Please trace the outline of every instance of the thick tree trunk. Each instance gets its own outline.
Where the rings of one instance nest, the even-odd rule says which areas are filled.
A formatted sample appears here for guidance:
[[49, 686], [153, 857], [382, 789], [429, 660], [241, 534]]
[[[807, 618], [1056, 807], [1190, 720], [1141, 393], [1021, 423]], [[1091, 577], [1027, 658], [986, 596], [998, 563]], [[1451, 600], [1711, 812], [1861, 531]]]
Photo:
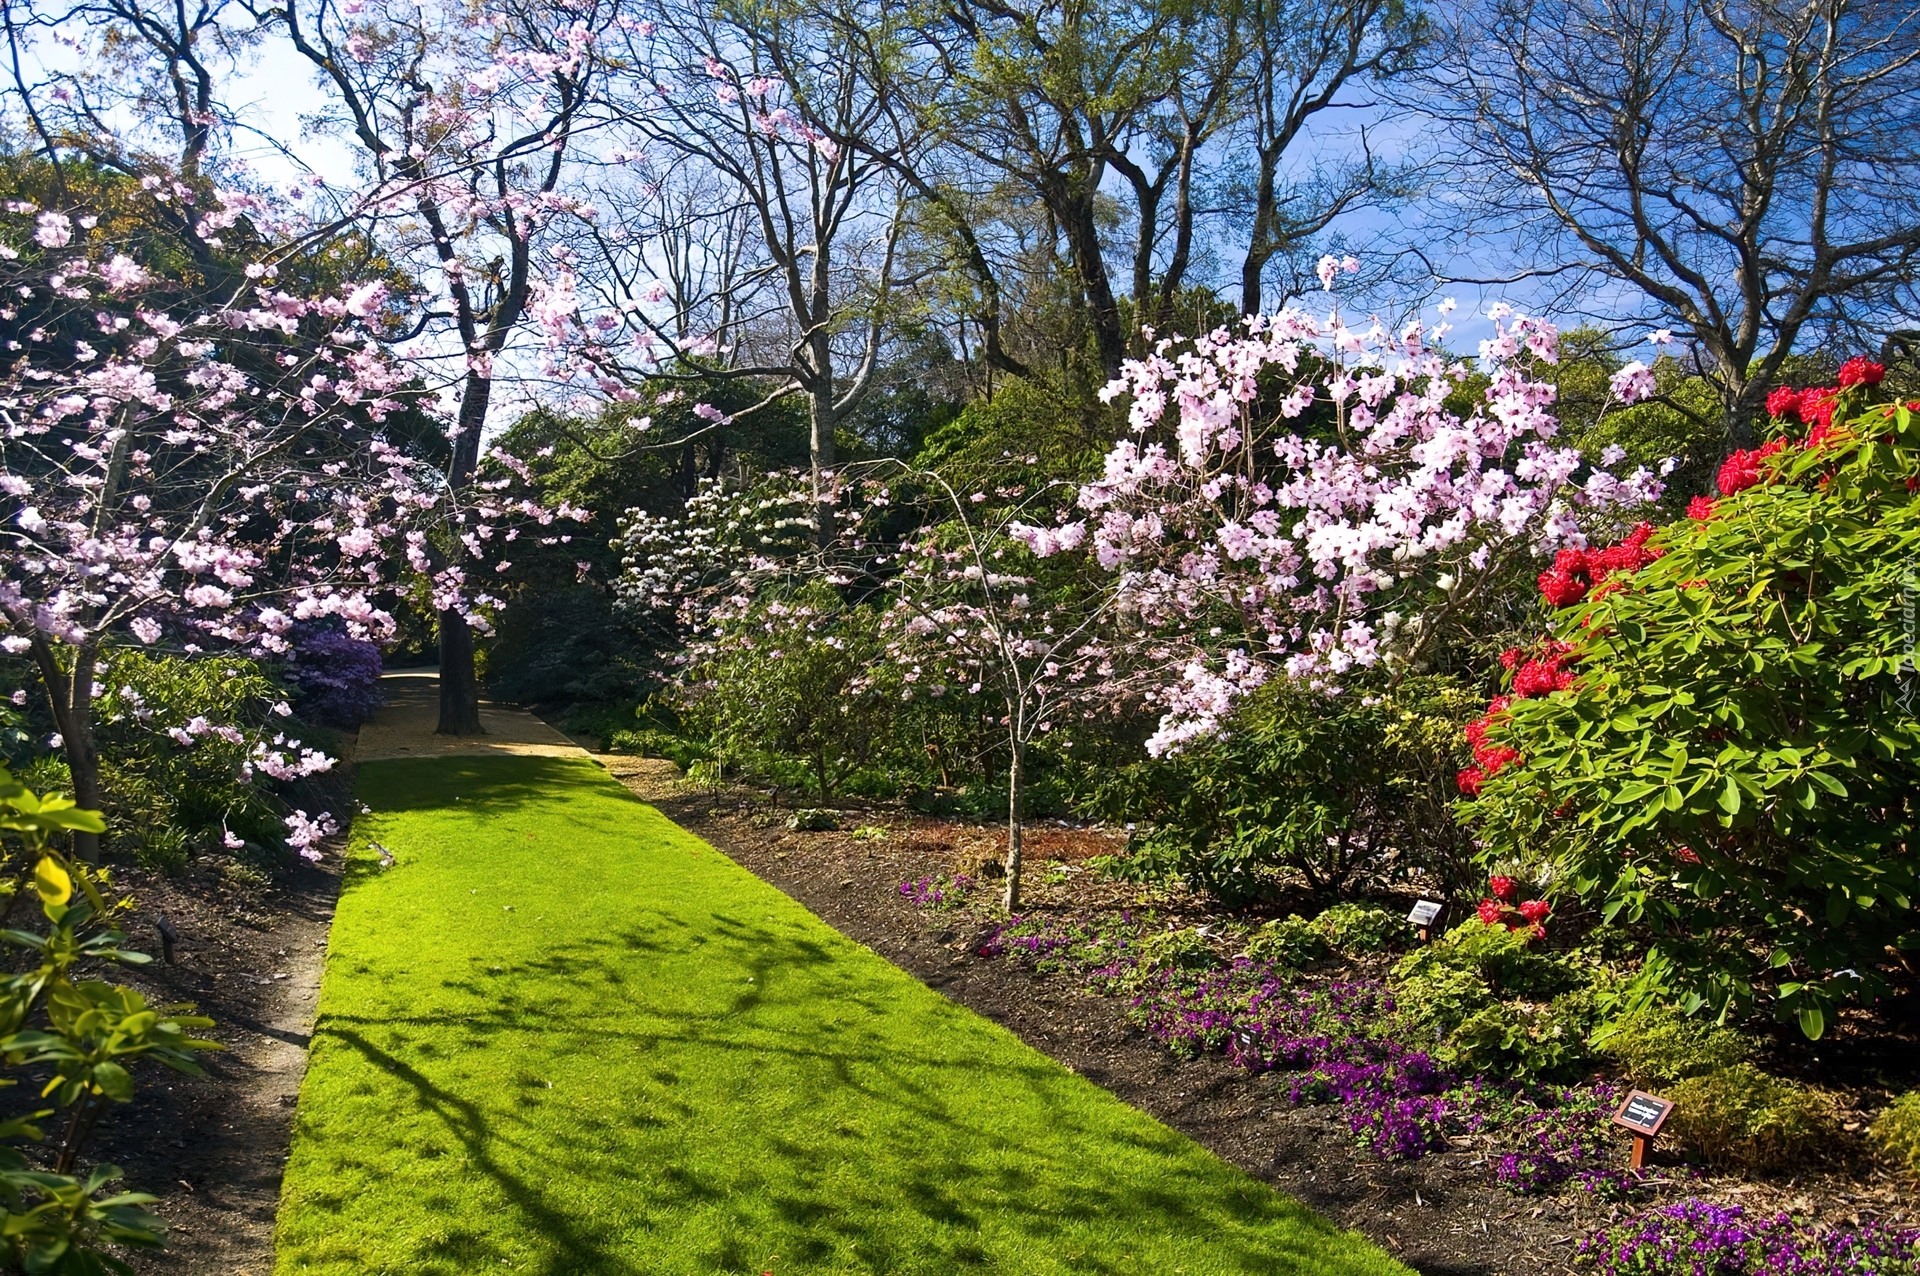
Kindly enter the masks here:
[[1256, 207], [1253, 227], [1241, 271], [1241, 314], [1250, 316], [1262, 313], [1264, 269], [1280, 247], [1278, 207], [1276, 193], [1277, 153], [1263, 148], [1259, 152], [1259, 170], [1256, 185]]
[[1008, 847], [1005, 862], [1005, 884], [1003, 902], [1009, 914], [1020, 907], [1023, 854], [1024, 780], [1024, 744], [1016, 736], [1012, 741], [1008, 794]]
[[480, 720], [472, 631], [467, 619], [455, 610], [439, 612], [438, 623], [440, 662], [440, 712], [436, 734], [470, 736], [486, 734]]
[[833, 383], [830, 376], [819, 371], [830, 366], [826, 361], [831, 355], [825, 348], [825, 338], [820, 337], [815, 374], [817, 385], [809, 397], [810, 417], [810, 461], [816, 524], [815, 537], [817, 547], [823, 551], [831, 545], [836, 531], [836, 514], [832, 492], [832, 482], [827, 476], [837, 464], [834, 434]]
[[1061, 228], [1067, 238], [1072, 264], [1083, 291], [1087, 312], [1094, 333], [1097, 355], [1106, 379], [1117, 377], [1126, 352], [1126, 336], [1123, 332], [1119, 308], [1103, 256], [1095, 212], [1093, 191], [1077, 189], [1056, 191]]

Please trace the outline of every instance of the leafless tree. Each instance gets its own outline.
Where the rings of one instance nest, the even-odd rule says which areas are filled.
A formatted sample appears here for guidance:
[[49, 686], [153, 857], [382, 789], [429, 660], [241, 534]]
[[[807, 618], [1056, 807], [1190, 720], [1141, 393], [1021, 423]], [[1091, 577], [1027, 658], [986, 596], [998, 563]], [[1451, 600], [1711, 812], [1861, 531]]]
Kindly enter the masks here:
[[1400, 192], [1407, 182], [1407, 166], [1377, 159], [1361, 134], [1358, 156], [1318, 167], [1306, 180], [1287, 182], [1284, 166], [1311, 124], [1336, 109], [1364, 105], [1349, 98], [1354, 91], [1412, 71], [1426, 45], [1427, 22], [1416, 9], [1397, 0], [1246, 0], [1243, 14], [1250, 54], [1238, 96], [1242, 109], [1235, 136], [1244, 137], [1250, 157], [1251, 222], [1240, 272], [1240, 301], [1243, 315], [1262, 311], [1264, 276], [1275, 257], [1313, 240], [1343, 214], [1382, 195]]
[[1469, 243], [1517, 235], [1517, 272], [1553, 273], [1588, 312], [1616, 297], [1615, 320], [1671, 327], [1690, 340], [1702, 370], [1718, 390], [1727, 437], [1743, 445], [1789, 355], [1824, 345], [1856, 348], [1872, 332], [1913, 324], [1920, 239], [1920, 8], [1889, 0], [1660, 0], [1494, 0], [1456, 12], [1445, 32], [1447, 56], [1421, 88], [1455, 130], [1463, 221], [1473, 222]]
[[[642, 169], [649, 183], [698, 180], [713, 200], [704, 233], [718, 236], [729, 223], [742, 227], [735, 257], [704, 293], [678, 296], [667, 315], [651, 309], [666, 296], [629, 298], [625, 314], [665, 349], [658, 366], [667, 378], [748, 381], [767, 391], [755, 409], [795, 393], [806, 397], [810, 421], [809, 451], [816, 495], [817, 536], [831, 538], [835, 431], [851, 415], [872, 383], [901, 276], [900, 250], [906, 218], [899, 181], [873, 153], [912, 147], [914, 128], [888, 116], [863, 79], [843, 68], [831, 14], [721, 9], [685, 0], [642, 0], [624, 31], [622, 71], [608, 100], [645, 149]], [[638, 282], [646, 270], [670, 271], [645, 248], [611, 273]], [[678, 238], [699, 238], [704, 227], [695, 224]]]
[[248, 126], [229, 98], [261, 36], [258, 22], [239, 0], [202, 0], [189, 4], [160, 3], [154, 0], [0, 0], [0, 24], [6, 39], [6, 99], [21, 118], [58, 191], [66, 185], [66, 162], [78, 157], [106, 172], [152, 180], [162, 174], [183, 183], [188, 193], [155, 200], [147, 211], [194, 256], [202, 270], [215, 265], [214, 247], [203, 232], [197, 199], [223, 162], [222, 142]]

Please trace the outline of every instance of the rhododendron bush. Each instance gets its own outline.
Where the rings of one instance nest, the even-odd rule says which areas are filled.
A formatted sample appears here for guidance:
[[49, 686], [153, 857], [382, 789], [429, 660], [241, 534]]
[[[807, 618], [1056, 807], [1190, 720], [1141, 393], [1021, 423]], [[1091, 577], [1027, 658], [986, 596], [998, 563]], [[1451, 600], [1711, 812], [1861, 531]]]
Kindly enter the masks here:
[[[1128, 363], [1102, 397], [1126, 401], [1132, 434], [1108, 452], [1102, 475], [1079, 492], [1079, 517], [1026, 534], [1037, 554], [1085, 544], [1114, 578], [1124, 608], [1157, 628], [1190, 636], [1192, 655], [1162, 694], [1164, 717], [1149, 749], [1159, 754], [1216, 729], [1238, 699], [1279, 669], [1294, 678], [1330, 684], [1356, 668], [1420, 665], [1435, 634], [1475, 607], [1517, 564], [1586, 542], [1589, 524], [1619, 522], [1661, 495], [1662, 479], [1644, 468], [1619, 476], [1557, 442], [1553, 386], [1530, 373], [1558, 358], [1554, 326], [1496, 305], [1477, 367], [1436, 349], [1451, 325], [1412, 321], [1396, 333], [1374, 318], [1352, 326], [1336, 311], [1322, 320], [1295, 308], [1188, 342], [1161, 340], [1150, 357]], [[1648, 392], [1640, 379], [1625, 378], [1613, 386], [1622, 403]], [[1463, 408], [1464, 385], [1477, 377], [1484, 388]]]
[[1718, 473], [1719, 497], [1695, 500], [1688, 519], [1630, 541], [1631, 551], [1541, 577], [1548, 599], [1566, 604], [1542, 653], [1514, 656], [1512, 693], [1496, 700], [1471, 734], [1477, 766], [1460, 778], [1488, 855], [1547, 864], [1559, 891], [1645, 932], [1652, 948], [1637, 994], [1735, 1014], [1766, 998], [1818, 1038], [1842, 1001], [1871, 999], [1887, 986], [1880, 967], [1920, 951], [1920, 867], [1913, 846], [1920, 789], [1920, 688], [1914, 666], [1914, 611], [1920, 580], [1920, 409], [1873, 403], [1879, 368], [1859, 360], [1843, 369], [1840, 385], [1775, 395], [1777, 439], [1730, 457]]
[[1319, 896], [1336, 894], [1373, 874], [1428, 873], [1437, 881], [1464, 888], [1479, 878], [1470, 843], [1452, 815], [1460, 724], [1476, 708], [1476, 698], [1457, 678], [1418, 673], [1393, 683], [1375, 677], [1332, 697], [1285, 678], [1271, 680], [1239, 704], [1228, 730], [1192, 742], [1174, 754], [1134, 760], [1105, 774], [1097, 787], [1102, 818], [1147, 826], [1131, 846], [1125, 869], [1134, 876], [1176, 878], [1230, 902], [1283, 895], [1300, 880]]

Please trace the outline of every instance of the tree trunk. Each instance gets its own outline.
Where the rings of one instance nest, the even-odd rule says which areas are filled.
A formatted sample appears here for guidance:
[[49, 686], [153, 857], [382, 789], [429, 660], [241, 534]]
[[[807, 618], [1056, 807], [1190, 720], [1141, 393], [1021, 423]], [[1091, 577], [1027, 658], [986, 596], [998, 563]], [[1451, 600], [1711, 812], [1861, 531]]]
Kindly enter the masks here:
[[[98, 651], [88, 642], [75, 648], [72, 672], [62, 670], [50, 644], [37, 637], [33, 641], [33, 652], [46, 689], [53, 718], [61, 734], [63, 751], [68, 762], [75, 804], [82, 809], [99, 811], [102, 804], [97, 747], [91, 729], [91, 705]], [[77, 830], [72, 833], [74, 855], [90, 864], [98, 864], [100, 856], [99, 834]]]
[[471, 627], [464, 615], [453, 610], [439, 612], [438, 621], [440, 664], [440, 713], [436, 733], [457, 736], [472, 736], [486, 734], [479, 715], [478, 692]]
[[1054, 198], [1058, 202], [1060, 227], [1067, 239], [1071, 261], [1083, 293], [1087, 314], [1094, 332], [1097, 355], [1106, 379], [1117, 378], [1126, 353], [1126, 337], [1102, 250], [1094, 202], [1094, 192], [1077, 183], [1070, 187], [1064, 181], [1055, 184]]
[[1241, 271], [1241, 314], [1250, 316], [1262, 313], [1264, 269], [1279, 248], [1277, 197], [1275, 189], [1277, 156], [1262, 148], [1259, 153], [1259, 171], [1256, 186], [1256, 207], [1253, 227]]
[[1012, 739], [1008, 794], [1008, 847], [1005, 862], [1005, 883], [1003, 903], [1010, 914], [1020, 906], [1023, 856], [1024, 776], [1024, 744], [1016, 736]]
[[[479, 716], [478, 687], [471, 627], [462, 614], [450, 609], [438, 613], [440, 710], [436, 733], [457, 736], [485, 735]], [[459, 428], [448, 470], [449, 489], [456, 493], [466, 487], [477, 468], [484, 425], [490, 401], [491, 378], [469, 372], [457, 416]], [[460, 554], [459, 528], [454, 526], [451, 553], [457, 562]]]
[[815, 535], [816, 547], [823, 551], [831, 545], [836, 531], [836, 518], [831, 483], [826, 476], [836, 465], [834, 431], [833, 382], [819, 370], [826, 366], [825, 338], [821, 337], [818, 342], [823, 354], [814, 374], [823, 385], [817, 385], [809, 397], [810, 417], [810, 463], [816, 524]]

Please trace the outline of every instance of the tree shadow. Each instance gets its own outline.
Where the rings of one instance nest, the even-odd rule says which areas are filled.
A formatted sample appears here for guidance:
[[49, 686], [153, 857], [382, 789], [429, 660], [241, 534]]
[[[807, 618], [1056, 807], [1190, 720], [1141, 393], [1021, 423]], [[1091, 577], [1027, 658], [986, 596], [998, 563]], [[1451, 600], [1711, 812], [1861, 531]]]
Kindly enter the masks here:
[[[364, 964], [338, 971], [353, 993], [328, 997], [316, 1030], [315, 1071], [334, 1073], [342, 1049], [372, 1070], [361, 1087], [397, 1116], [389, 1130], [348, 1119], [304, 1122], [303, 1136], [332, 1169], [378, 1174], [384, 1158], [446, 1154], [397, 1117], [411, 1103], [497, 1192], [508, 1212], [480, 1225], [450, 1202], [450, 1226], [417, 1243], [412, 1271], [483, 1271], [536, 1245], [542, 1276], [614, 1276], [666, 1270], [761, 1271], [766, 1254], [779, 1253], [782, 1266], [877, 1271], [1019, 1270], [1022, 1255], [1048, 1255], [1049, 1270], [1144, 1271], [1123, 1256], [1174, 1239], [1197, 1255], [1192, 1271], [1385, 1272], [1386, 1262], [1353, 1263], [1353, 1239], [1308, 1210], [1222, 1163], [804, 914], [770, 887], [715, 856], [717, 877], [688, 899], [620, 900], [616, 922], [595, 933], [590, 914], [562, 938], [497, 962], [463, 952], [461, 968], [390, 978]], [[457, 793], [463, 811], [502, 817], [536, 804], [557, 815], [555, 793], [599, 774], [590, 764], [557, 757], [407, 759], [368, 766], [366, 799], [380, 813], [444, 808]], [[336, 1215], [342, 1230], [379, 1227], [383, 1204], [307, 1192], [305, 1200]], [[542, 1072], [585, 1062], [604, 1079], [598, 1092], [554, 1091]], [[613, 1233], [580, 1203], [584, 1197], [617, 1199], [622, 1229]], [[669, 832], [665, 819], [605, 781], [624, 800]], [[608, 838], [604, 810], [579, 822]], [[774, 916], [758, 922], [760, 891]]]

